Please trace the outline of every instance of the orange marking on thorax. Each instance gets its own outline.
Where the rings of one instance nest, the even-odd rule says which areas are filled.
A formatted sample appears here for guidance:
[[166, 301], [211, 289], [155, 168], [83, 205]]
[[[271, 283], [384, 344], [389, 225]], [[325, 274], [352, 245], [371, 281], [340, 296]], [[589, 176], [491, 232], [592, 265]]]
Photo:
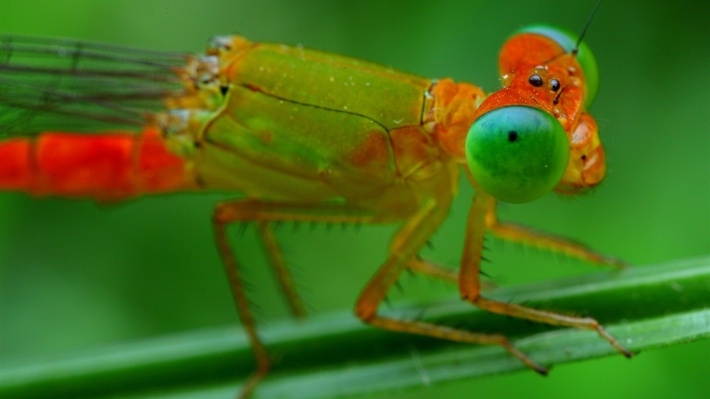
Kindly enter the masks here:
[[390, 145], [382, 131], [372, 131], [367, 135], [365, 140], [355, 149], [350, 157], [350, 161], [352, 165], [366, 170], [368, 169], [379, 170], [387, 167], [391, 160], [391, 154], [389, 149]]
[[435, 99], [432, 110], [426, 111], [432, 115], [436, 123], [434, 135], [442, 146], [458, 163], [466, 163], [465, 150], [465, 142], [469, 129], [474, 121], [478, 105], [485, 96], [484, 92], [478, 87], [468, 83], [457, 83], [447, 78], [439, 81], [432, 88], [432, 95]]

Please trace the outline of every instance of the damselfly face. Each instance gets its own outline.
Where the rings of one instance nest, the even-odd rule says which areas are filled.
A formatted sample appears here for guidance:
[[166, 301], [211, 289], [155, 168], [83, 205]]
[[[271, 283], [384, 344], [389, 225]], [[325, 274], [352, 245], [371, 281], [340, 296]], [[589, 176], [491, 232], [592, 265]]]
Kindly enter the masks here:
[[[532, 26], [522, 30], [508, 40], [502, 49], [499, 62], [503, 88], [489, 96], [480, 106], [470, 132], [467, 147], [478, 154], [469, 155], [469, 167], [482, 188], [498, 199], [509, 202], [529, 202], [552, 190], [567, 194], [578, 193], [599, 183], [603, 178], [605, 170], [603, 148], [599, 140], [596, 123], [586, 110], [596, 95], [598, 75], [596, 62], [590, 50], [573, 35], [558, 29], [545, 26]], [[496, 156], [483, 161], [487, 153], [479, 150], [491, 137], [500, 143]], [[522, 122], [523, 115], [530, 120]]]

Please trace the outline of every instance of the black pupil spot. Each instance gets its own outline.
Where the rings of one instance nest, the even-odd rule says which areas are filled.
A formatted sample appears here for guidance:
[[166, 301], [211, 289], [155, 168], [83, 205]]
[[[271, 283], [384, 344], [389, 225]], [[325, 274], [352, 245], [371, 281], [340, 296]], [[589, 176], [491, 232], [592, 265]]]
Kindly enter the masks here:
[[560, 82], [556, 79], [552, 79], [550, 83], [551, 90], [554, 92], [558, 91], [560, 88]]
[[518, 137], [518, 132], [516, 131], [509, 131], [508, 134], [508, 140], [509, 142], [513, 142], [517, 141]]
[[543, 79], [538, 75], [531, 75], [529, 78], [529, 83], [534, 86], [537, 87], [541, 87], [543, 84]]

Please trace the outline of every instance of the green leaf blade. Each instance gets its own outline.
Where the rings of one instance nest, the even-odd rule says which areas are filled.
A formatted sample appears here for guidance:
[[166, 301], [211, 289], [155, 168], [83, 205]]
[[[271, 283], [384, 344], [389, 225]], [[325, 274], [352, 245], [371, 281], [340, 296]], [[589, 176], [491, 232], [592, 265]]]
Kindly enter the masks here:
[[[303, 323], [289, 321], [273, 322], [261, 332], [276, 361], [273, 372], [259, 386], [253, 398], [344, 398], [420, 388], [425, 385], [521, 370], [525, 367], [500, 348], [460, 344], [421, 337], [382, 331], [362, 325], [348, 311], [316, 317]], [[32, 360], [3, 365], [0, 369], [0, 398], [82, 397], [154, 397], [177, 398], [231, 397], [238, 389], [238, 385], [251, 371], [254, 363], [246, 338], [232, 328], [196, 332], [86, 351], [72, 356]], [[710, 337], [710, 256], [649, 266], [639, 266], [620, 272], [601, 272], [587, 276], [495, 290], [489, 296], [501, 300], [511, 300], [537, 308], [594, 316], [623, 344], [635, 352], [648, 350]], [[459, 301], [424, 305], [424, 319], [478, 331], [503, 333], [511, 337], [520, 350], [545, 366], [609, 355], [619, 354], [593, 331], [551, 327], [489, 314]], [[414, 318], [423, 315], [420, 306], [394, 312], [397, 317]]]

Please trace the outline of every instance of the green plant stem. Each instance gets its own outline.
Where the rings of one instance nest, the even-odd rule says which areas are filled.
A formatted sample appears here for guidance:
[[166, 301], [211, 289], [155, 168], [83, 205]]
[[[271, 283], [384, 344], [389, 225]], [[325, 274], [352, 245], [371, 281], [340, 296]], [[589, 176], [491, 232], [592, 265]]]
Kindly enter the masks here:
[[[355, 397], [370, 393], [415, 389], [425, 384], [513, 371], [525, 367], [500, 348], [458, 344], [420, 337], [382, 331], [362, 325], [348, 312], [314, 317], [302, 323], [287, 321], [270, 323], [261, 333], [275, 360], [274, 370], [259, 386], [253, 398], [326, 398]], [[111, 397], [230, 398], [238, 391], [238, 386], [255, 366], [245, 337], [233, 327], [195, 332], [90, 350], [59, 357], [20, 361], [0, 366], [0, 398]], [[710, 256], [649, 266], [639, 266], [620, 272], [600, 272], [587, 276], [495, 290], [489, 296], [538, 308], [594, 316], [624, 345], [636, 352], [710, 337]], [[459, 301], [442, 303], [413, 306], [401, 311], [386, 311], [398, 317], [419, 318], [478, 331], [504, 333], [513, 339], [517, 347], [542, 364], [551, 365], [617, 353], [593, 332], [551, 327], [489, 314]]]

